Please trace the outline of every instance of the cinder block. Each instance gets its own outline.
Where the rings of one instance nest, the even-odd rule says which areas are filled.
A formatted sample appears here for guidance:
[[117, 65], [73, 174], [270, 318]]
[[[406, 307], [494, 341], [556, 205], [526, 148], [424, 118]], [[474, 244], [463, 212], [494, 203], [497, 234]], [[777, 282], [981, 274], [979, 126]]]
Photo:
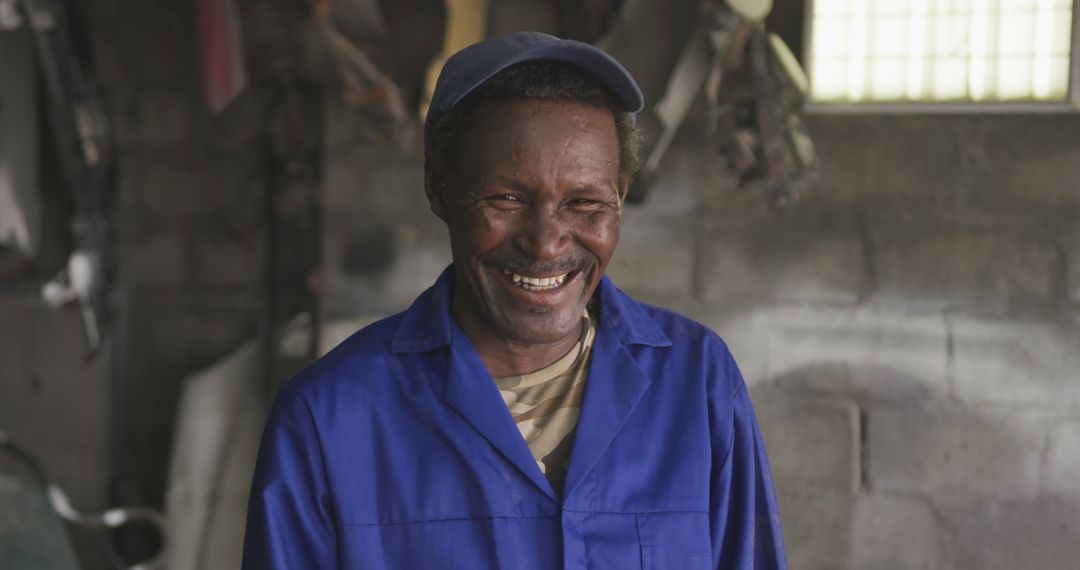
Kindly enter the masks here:
[[188, 237], [192, 250], [192, 281], [198, 285], [216, 288], [256, 289], [263, 280], [263, 242], [260, 233], [247, 238], [242, 238], [221, 233], [204, 232], [195, 232]]
[[766, 442], [774, 478], [778, 487], [792, 491], [811, 488], [858, 494], [860, 486], [860, 438], [859, 412], [856, 405], [848, 401], [792, 395], [773, 390], [756, 390], [753, 395], [755, 411]]
[[941, 531], [930, 506], [922, 499], [864, 494], [856, 501], [852, 529], [850, 567], [854, 570], [944, 570], [951, 567], [940, 549]]
[[316, 75], [311, 68], [318, 65], [329, 66], [328, 58], [318, 57], [314, 54], [304, 54], [305, 50], [320, 51], [310, 44], [311, 38], [295, 26], [295, 22], [305, 14], [303, 7], [293, 4], [256, 3], [240, 5], [244, 27], [244, 43], [249, 56], [246, 61], [249, 82], [253, 84], [268, 84], [280, 78], [284, 74], [302, 80], [311, 80], [328, 75]]
[[198, 114], [200, 127], [196, 133], [200, 140], [205, 141], [209, 148], [216, 152], [228, 154], [243, 154], [262, 144], [266, 131], [267, 103], [266, 88], [259, 85], [249, 85], [244, 92], [226, 108], [217, 113], [212, 113], [201, 101]]
[[98, 47], [107, 42], [113, 46], [123, 66], [123, 76], [114, 78], [119, 82], [152, 85], [168, 84], [193, 88], [198, 71], [196, 32], [195, 28], [196, 16], [193, 6], [173, 5], [149, 13], [124, 10], [122, 6], [114, 3], [106, 3], [87, 10], [96, 15], [98, 26], [92, 26], [90, 31], [99, 38]]
[[352, 223], [369, 220], [383, 222], [419, 214], [435, 223], [442, 223], [430, 212], [424, 189], [424, 156], [421, 148], [406, 150], [375, 140], [357, 139], [357, 133], [365, 120], [363, 116], [339, 102], [328, 103], [326, 111], [328, 115], [327, 150], [324, 159], [323, 186], [325, 194], [325, 209], [328, 215], [327, 223], [343, 220]]
[[1080, 308], [1080, 251], [1069, 253], [1069, 268], [1067, 276], [1067, 287], [1069, 302], [1075, 307]]
[[920, 304], [937, 304], [955, 306], [976, 306], [987, 303], [1011, 304], [1018, 303], [1049, 305], [1054, 301], [1055, 283], [1060, 263], [1048, 236], [1036, 228], [1013, 224], [991, 224], [966, 226], [960, 221], [928, 221], [920, 217], [881, 217], [871, 222], [872, 255], [877, 287], [875, 297], [892, 300], [913, 301]]
[[980, 201], [996, 206], [1013, 207], [1017, 204], [1028, 204], [1054, 209], [1080, 206], [1080, 193], [1076, 192], [1075, 181], [1080, 173], [1080, 164], [1077, 160], [1077, 147], [1075, 134], [1080, 127], [1080, 117], [1073, 115], [1036, 117], [1016, 115], [1011, 117], [998, 117], [993, 121], [981, 120], [982, 128], [967, 139], [973, 167], [985, 169], [986, 187], [976, 191], [986, 196]]
[[1080, 230], [1075, 227], [1071, 227], [1066, 230], [1065, 235], [1061, 237], [1061, 246], [1065, 254], [1066, 266], [1066, 294], [1068, 302], [1072, 304], [1074, 308], [1080, 309]]
[[853, 530], [853, 520], [856, 497], [845, 491], [833, 491], [817, 489], [790, 489], [778, 488], [778, 497], [789, 567], [794, 570], [834, 570], [847, 568]]
[[734, 205], [727, 198], [726, 188], [721, 179], [725, 171], [719, 167], [718, 154], [698, 137], [689, 136], [691, 129], [681, 129], [658, 166], [655, 184], [644, 203], [637, 205], [627, 204], [627, 211], [643, 211], [662, 216], [685, 216], [687, 220], [703, 215], [713, 220], [715, 208], [709, 208], [710, 201], [721, 203], [730, 214], [745, 214], [745, 209]]
[[700, 243], [700, 287], [706, 300], [737, 305], [781, 301], [808, 301], [834, 303], [856, 303], [863, 291], [866, 274], [861, 240], [853, 222], [841, 219], [792, 219], [776, 217], [757, 224], [707, 228]]
[[1057, 426], [1051, 431], [1046, 467], [1043, 479], [1043, 492], [1051, 494], [1062, 494], [1075, 497], [1080, 497], [1080, 420], [1073, 420]]
[[135, 289], [164, 288], [182, 286], [189, 273], [189, 266], [184, 237], [181, 233], [170, 231], [160, 231], [146, 236], [138, 235], [126, 235], [121, 238], [119, 266], [124, 281]]
[[111, 91], [110, 98], [110, 115], [117, 145], [127, 151], [140, 151], [149, 148], [183, 148], [189, 145], [198, 145], [210, 151], [225, 154], [244, 154], [257, 148], [266, 131], [267, 98], [264, 86], [250, 85], [227, 107], [216, 113], [212, 113], [197, 92], [184, 85], [167, 85], [148, 87], [126, 83]]
[[832, 202], [870, 202], [888, 205], [911, 203], [936, 204], [954, 199], [978, 181], [969, 178], [980, 173], [964, 166], [962, 149], [956, 136], [947, 136], [957, 131], [952, 118], [874, 115], [858, 116], [810, 115], [807, 122], [819, 155], [822, 159], [822, 181], [812, 189], [814, 199]]
[[348, 274], [342, 260], [348, 245], [340, 240], [329, 239], [324, 242], [324, 262], [321, 268], [320, 285], [324, 302], [324, 313], [333, 316], [364, 314], [390, 314], [406, 309], [417, 296], [433, 284], [435, 280], [452, 260], [445, 228], [429, 222], [422, 225], [407, 223], [394, 224], [388, 246], [386, 268], [376, 273], [361, 275]]
[[232, 226], [234, 221], [257, 217], [264, 192], [264, 162], [257, 153], [241, 155], [219, 155], [198, 151], [173, 152], [150, 151], [127, 156], [121, 173], [120, 186], [128, 216], [144, 223], [185, 224], [210, 220]]
[[1066, 325], [1014, 320], [979, 320], [967, 317], [955, 317], [951, 323], [954, 350], [953, 357], [954, 384], [957, 396], [964, 401], [1039, 404], [1054, 406], [1069, 406], [1080, 402], [1080, 331]]
[[694, 251], [693, 228], [681, 217], [663, 217], [653, 216], [642, 210], [628, 208], [624, 214], [620, 238], [615, 254], [608, 267], [607, 273], [619, 287], [631, 294], [652, 297], [668, 295], [678, 297], [692, 296], [692, 279], [694, 268]]
[[111, 119], [115, 130], [116, 142], [119, 147], [136, 149], [152, 146], [170, 146], [181, 145], [189, 141], [196, 113], [194, 106], [199, 103], [193, 99], [193, 93], [180, 89], [157, 88], [134, 90], [116, 94], [111, 99]]
[[822, 161], [823, 179], [811, 195], [829, 201], [869, 204], [878, 207], [917, 204], [929, 206], [975, 204], [1008, 212], [1027, 205], [1054, 208], [1080, 205], [1080, 193], [1075, 191], [1075, 181], [1080, 172], [1076, 157], [1075, 134], [1080, 126], [1080, 117], [1016, 115], [902, 116], [875, 115], [847, 116], [827, 114], [806, 118]]
[[[94, 62], [94, 76], [99, 85], [103, 86], [111, 93], [131, 82], [130, 57], [117, 40], [117, 34], [109, 33], [111, 25], [109, 9], [105, 9], [100, 5], [93, 5], [81, 10], [86, 26], [91, 32], [87, 38]], [[116, 7], [110, 11], [119, 11]]]
[[[178, 15], [172, 10], [163, 10], [158, 14], [145, 15], [128, 12], [114, 3], [90, 4], [80, 11], [86, 19], [88, 35], [95, 62], [95, 79], [110, 90], [136, 82], [143, 83], [166, 79], [161, 75], [182, 70], [189, 73], [195, 73], [193, 52], [184, 53], [188, 46], [195, 47], [187, 41], [178, 46], [170, 33], [188, 22], [180, 21], [168, 22], [169, 18]], [[158, 69], [144, 69], [142, 64], [152, 61], [147, 52], [156, 48]], [[185, 34], [193, 33], [192, 25], [184, 30]], [[184, 13], [182, 18], [194, 17], [194, 13]], [[152, 77], [142, 72], [152, 72]]]
[[254, 316], [241, 311], [222, 311], [200, 310], [192, 308], [184, 311], [170, 310], [157, 310], [148, 325], [149, 331], [150, 352], [147, 362], [159, 366], [168, 366], [174, 371], [182, 372], [204, 367], [228, 354], [243, 342], [254, 336]]
[[1080, 504], [1075, 496], [1049, 496], [1025, 500], [990, 500], [963, 504], [939, 503], [937, 509], [945, 531], [945, 538], [955, 569], [1002, 570], [1031, 569], [1048, 570], [1075, 570], [1080, 552]]
[[945, 321], [940, 315], [920, 316], [880, 307], [866, 306], [855, 308], [823, 307], [786, 307], [780, 306], [737, 315], [701, 315], [702, 320], [721, 333], [730, 345], [749, 383], [767, 382], [802, 391], [843, 394], [858, 400], [883, 400], [911, 402], [933, 399], [947, 393], [947, 346]]
[[1045, 422], [1035, 414], [1016, 411], [975, 413], [958, 407], [939, 407], [934, 409], [878, 407], [867, 411], [867, 458], [869, 485], [872, 492], [889, 492], [959, 498], [1011, 497], [1022, 498], [1034, 496], [1038, 492], [1041, 445], [1046, 432]]

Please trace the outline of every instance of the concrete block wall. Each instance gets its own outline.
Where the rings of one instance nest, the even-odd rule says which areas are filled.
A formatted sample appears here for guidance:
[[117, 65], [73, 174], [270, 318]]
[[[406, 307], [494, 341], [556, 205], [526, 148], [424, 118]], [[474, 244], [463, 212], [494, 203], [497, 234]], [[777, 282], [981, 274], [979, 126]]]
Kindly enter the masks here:
[[[96, 77], [103, 92], [114, 131], [118, 155], [115, 223], [118, 263], [112, 380], [106, 393], [111, 453], [104, 458], [108, 464], [108, 503], [163, 506], [179, 396], [185, 376], [217, 360], [254, 334], [262, 279], [263, 205], [266, 163], [262, 149], [267, 99], [258, 74], [249, 68], [250, 87], [225, 111], [213, 115], [200, 98], [195, 3], [111, 1], [86, 2], [82, 9], [95, 64]], [[244, 7], [245, 15], [274, 14], [272, 4]], [[136, 559], [147, 545], [139, 540], [127, 541], [128, 555]]]
[[[738, 306], [719, 296], [692, 304], [691, 313], [720, 330], [730, 343], [751, 385], [776, 475], [793, 568], [940, 568], [945, 569], [1074, 568], [1080, 552], [1080, 496], [1077, 492], [1075, 426], [1080, 414], [1080, 329], [1074, 296], [1080, 193], [1074, 182], [1080, 174], [1080, 145], [1071, 134], [1080, 124], [1076, 117], [881, 117], [817, 116], [810, 119], [825, 165], [823, 184], [791, 212], [750, 223], [771, 237], [798, 230], [800, 218], [854, 220], [856, 229], [836, 238], [845, 226], [837, 221], [826, 231], [804, 231], [781, 253], [770, 252], [770, 238], [748, 238], [732, 247], [758, 253], [751, 277], [738, 276], [764, 290]], [[856, 462], [860, 479], [850, 494], [822, 482], [819, 454], [834, 458], [845, 442], [847, 451], [825, 481], [845, 481]], [[782, 263], [784, 275], [771, 265], [796, 250], [821, 261]], [[834, 406], [831, 421], [815, 420], [824, 400]], [[848, 405], [857, 409], [859, 431], [850, 429]], [[705, 250], [733, 248], [722, 240], [699, 245]], [[793, 284], [794, 294], [780, 296], [780, 280]]]
[[[663, 163], [659, 185], [644, 205], [627, 208], [619, 248], [608, 271], [616, 283], [638, 298], [681, 311], [715, 328], [729, 342], [750, 386], [776, 475], [792, 568], [986, 570], [1028, 568], [1072, 569], [1080, 557], [1080, 350], [1080, 154], [1080, 119], [1074, 116], [819, 116], [809, 118], [824, 163], [823, 182], [801, 202], [785, 211], [771, 211], [759, 193], [734, 190], [716, 153], [694, 125], [685, 128]], [[430, 283], [449, 259], [443, 226], [427, 209], [420, 184], [420, 156], [399, 153], [390, 164], [384, 151], [368, 154], [355, 145], [327, 158], [328, 194], [342, 231], [361, 222], [390, 225], [394, 254], [370, 274], [341, 271], [343, 246], [328, 239], [325, 276], [340, 302], [327, 301], [341, 315], [398, 311]]]

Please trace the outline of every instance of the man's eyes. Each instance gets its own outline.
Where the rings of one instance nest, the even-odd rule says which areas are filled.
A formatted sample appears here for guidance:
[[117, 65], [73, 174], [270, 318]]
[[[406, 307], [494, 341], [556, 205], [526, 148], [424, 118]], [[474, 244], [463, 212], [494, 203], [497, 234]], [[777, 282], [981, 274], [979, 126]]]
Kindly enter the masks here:
[[608, 206], [610, 202], [595, 198], [578, 198], [570, 201], [569, 204], [570, 208], [581, 211], [586, 211], [590, 212], [604, 208]]
[[496, 209], [509, 211], [521, 209], [524, 205], [524, 201], [521, 197], [511, 194], [493, 194], [484, 198], [484, 202]]
[[[498, 208], [505, 209], [515, 209], [527, 206], [528, 202], [526, 198], [515, 194], [493, 194], [484, 198], [484, 201]], [[601, 208], [609, 203], [601, 199], [589, 197], [579, 197], [570, 199], [563, 202], [565, 208], [576, 210], [591, 210]]]

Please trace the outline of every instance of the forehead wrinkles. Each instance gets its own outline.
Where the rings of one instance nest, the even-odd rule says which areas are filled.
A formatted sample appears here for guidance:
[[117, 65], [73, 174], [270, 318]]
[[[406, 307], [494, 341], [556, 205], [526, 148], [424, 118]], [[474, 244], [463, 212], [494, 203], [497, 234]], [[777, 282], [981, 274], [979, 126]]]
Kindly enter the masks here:
[[477, 116], [477, 121], [470, 131], [465, 157], [467, 169], [470, 165], [480, 168], [478, 174], [512, 174], [534, 178], [554, 179], [563, 174], [595, 174], [604, 179], [587, 182], [609, 184], [607, 179], [618, 174], [618, 142], [613, 118], [608, 110], [576, 102], [532, 101], [507, 101], [488, 104]]
[[565, 178], [575, 178], [586, 177], [588, 180], [575, 180], [580, 183], [606, 183], [612, 164], [600, 153], [596, 152], [596, 145], [586, 143], [572, 133], [565, 133], [565, 138], [546, 138], [521, 135], [511, 142], [509, 155], [510, 160], [503, 166], [515, 174], [532, 182], [539, 183], [543, 181], [559, 181]]

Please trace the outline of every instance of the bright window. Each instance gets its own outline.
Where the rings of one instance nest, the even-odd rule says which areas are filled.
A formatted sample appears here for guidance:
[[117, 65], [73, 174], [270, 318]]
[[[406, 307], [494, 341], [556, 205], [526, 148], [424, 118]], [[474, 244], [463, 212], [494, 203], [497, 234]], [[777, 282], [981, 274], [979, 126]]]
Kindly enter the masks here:
[[811, 0], [809, 60], [812, 100], [824, 103], [1068, 101], [1069, 93], [1074, 12], [1072, 0]]

